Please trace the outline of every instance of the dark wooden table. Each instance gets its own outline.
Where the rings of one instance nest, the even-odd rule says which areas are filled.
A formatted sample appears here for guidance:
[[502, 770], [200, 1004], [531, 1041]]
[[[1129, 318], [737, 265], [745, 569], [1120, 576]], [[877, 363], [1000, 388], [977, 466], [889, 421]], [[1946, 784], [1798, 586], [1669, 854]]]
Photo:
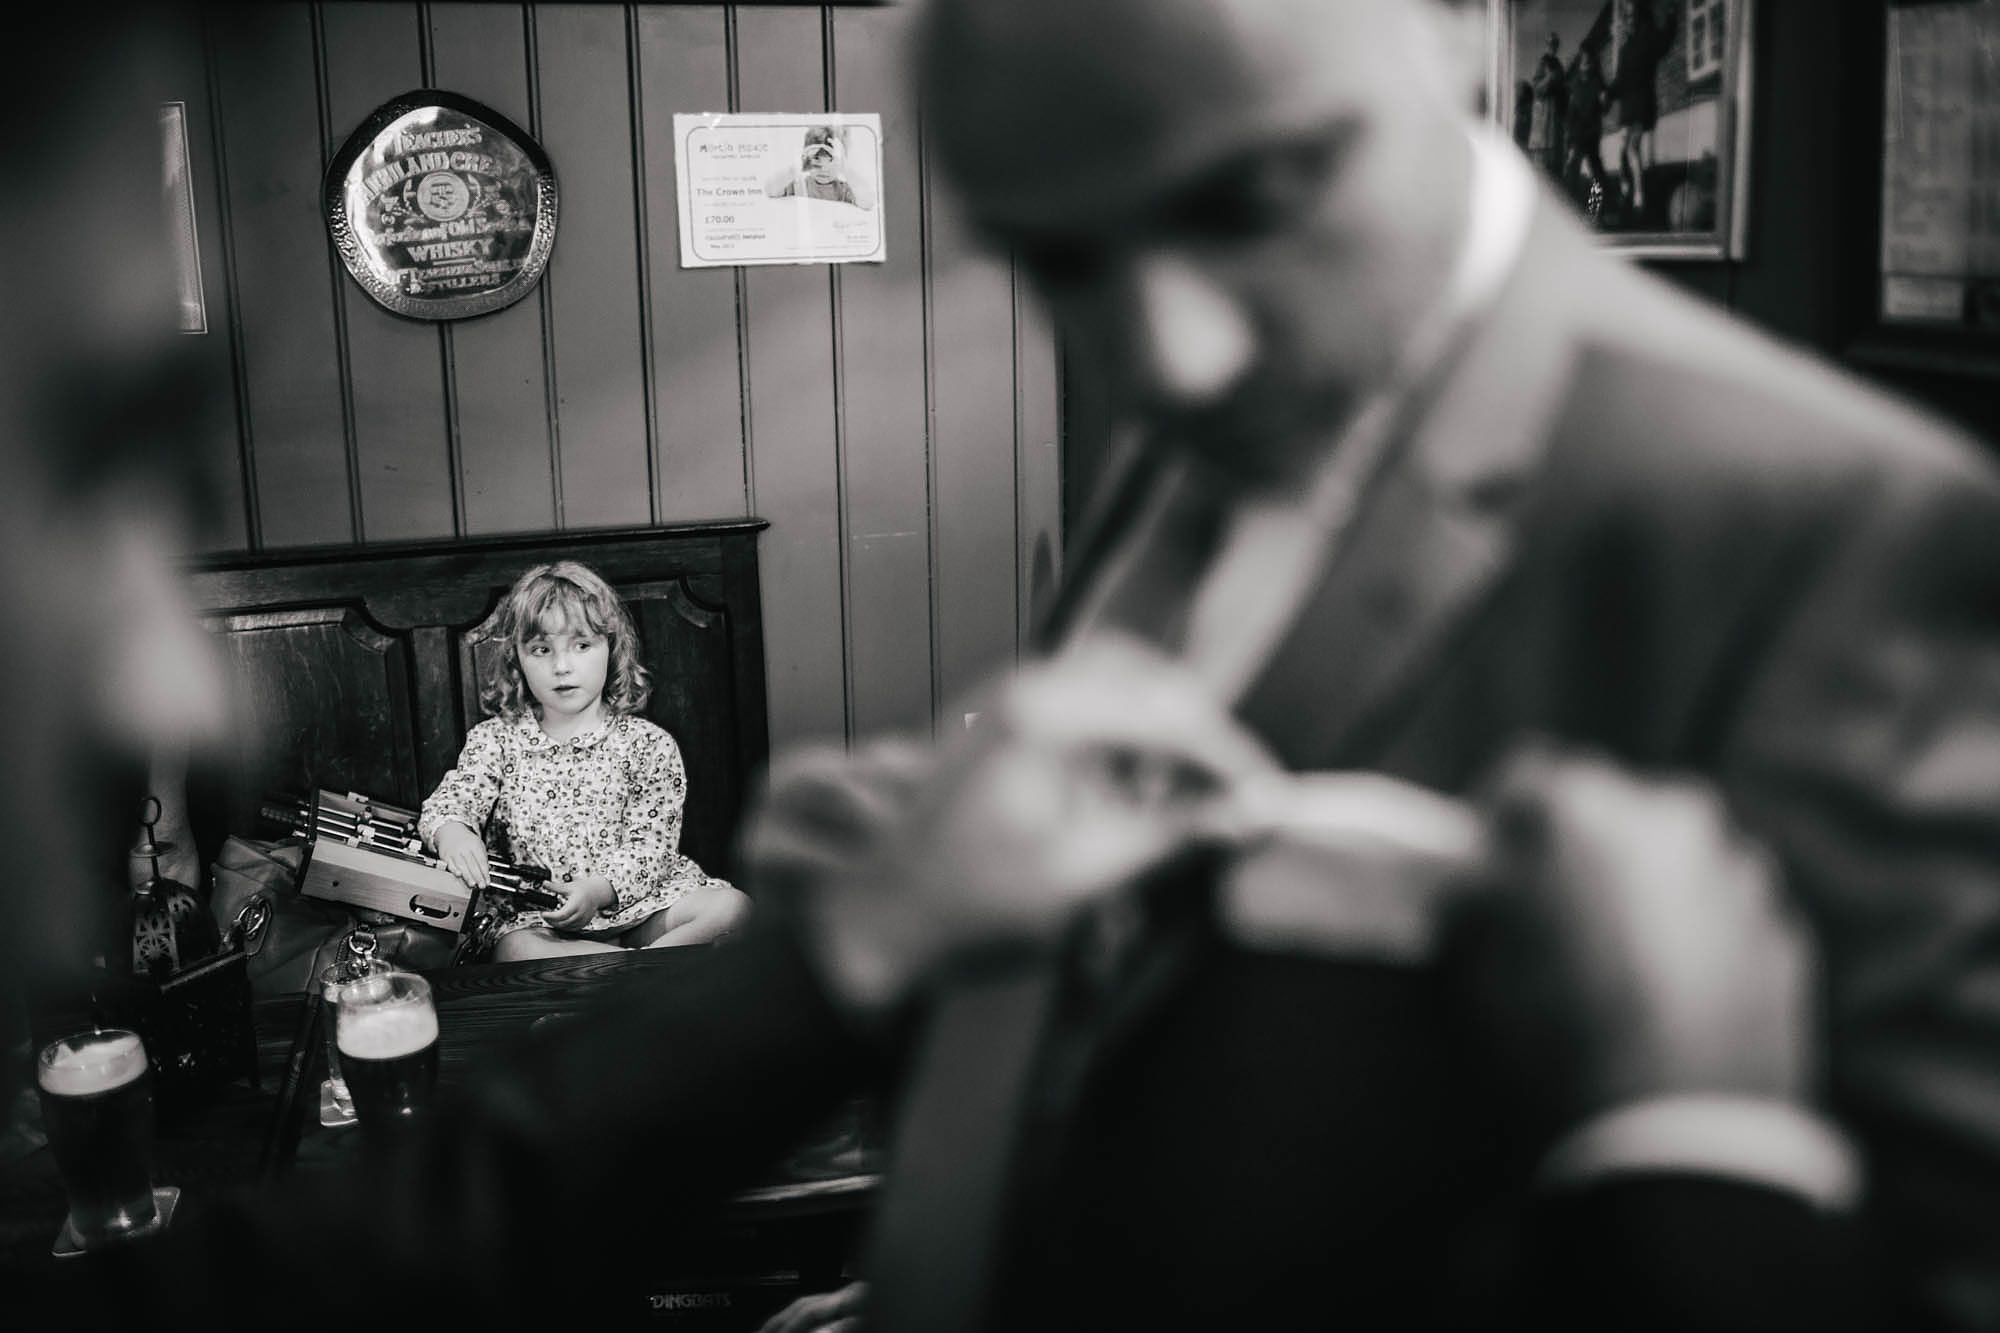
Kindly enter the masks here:
[[[283, 1079], [301, 1032], [302, 997], [290, 995], [255, 1001], [253, 1015], [257, 1045], [257, 1079], [219, 1085], [194, 1110], [162, 1121], [156, 1142], [155, 1182], [181, 1188], [176, 1220], [197, 1215], [205, 1205], [224, 1192], [255, 1181], [276, 1168], [274, 1137]], [[45, 1145], [21, 1153], [19, 1140], [9, 1139], [9, 1150], [0, 1161], [0, 1282], [51, 1280], [67, 1265], [51, 1257], [51, 1248], [68, 1208], [54, 1160]], [[40, 1140], [39, 1112], [32, 1085], [22, 1093], [29, 1129]]]
[[[428, 973], [440, 1026], [440, 1089], [454, 1089], [538, 1021], [560, 1023], [580, 1015], [614, 987], [642, 978], [649, 971], [671, 971], [693, 960], [681, 950], [642, 950], [523, 962], [465, 966]], [[879, 1179], [879, 1154], [873, 1146], [867, 1106], [855, 1102], [789, 1154], [771, 1179], [741, 1193], [734, 1201], [737, 1214], [759, 1218], [847, 1210], [868, 1199]], [[318, 1122], [319, 1084], [325, 1075], [324, 1044], [315, 1026], [314, 1036], [301, 1051], [297, 1096], [287, 1100], [272, 1138], [277, 1172], [335, 1169], [359, 1159], [361, 1138], [355, 1126], [325, 1127]]]
[[[178, 1219], [193, 1215], [224, 1191], [267, 1178], [342, 1168], [360, 1156], [359, 1129], [318, 1124], [319, 1085], [324, 1076], [323, 1005], [294, 994], [256, 1002], [259, 1086], [227, 1085], [199, 1113], [160, 1128], [156, 1180], [183, 1189]], [[792, 1293], [837, 1285], [877, 1186], [880, 1159], [867, 1106], [855, 1102], [794, 1150], [769, 1177], [731, 1199], [729, 1225], [748, 1266], [731, 1276], [738, 1322], [714, 1321], [717, 1327], [747, 1326], [754, 1310], [774, 1307]], [[542, 1018], [557, 1023], [581, 1013], [615, 986], [693, 961], [679, 950], [652, 950], [446, 969], [428, 974], [440, 1020], [440, 1085], [453, 1089]], [[53, 1163], [45, 1148], [0, 1163], [0, 1279], [58, 1278], [69, 1265], [48, 1255], [66, 1207]], [[702, 1274], [661, 1274], [660, 1297], [701, 1295]]]

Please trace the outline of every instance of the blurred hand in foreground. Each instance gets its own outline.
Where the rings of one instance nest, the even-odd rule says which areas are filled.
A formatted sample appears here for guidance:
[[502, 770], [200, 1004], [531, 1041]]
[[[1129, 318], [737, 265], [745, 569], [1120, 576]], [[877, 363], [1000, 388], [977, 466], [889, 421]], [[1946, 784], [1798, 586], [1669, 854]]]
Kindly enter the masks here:
[[1604, 760], [1535, 748], [1513, 756], [1497, 775], [1490, 798], [1493, 886], [1476, 901], [1470, 930], [1473, 1007], [1521, 1084], [1522, 1099], [1558, 1130], [1615, 1105], [1671, 1094], [1708, 1093], [1802, 1101], [1812, 1090], [1816, 1048], [1816, 955], [1809, 936], [1782, 901], [1776, 862], [1734, 828], [1721, 800], [1703, 783], [1639, 778]]
[[979, 703], [979, 723], [930, 751], [902, 743], [876, 745], [848, 755], [822, 749], [797, 754], [775, 768], [763, 802], [747, 825], [743, 859], [755, 884], [795, 903], [836, 995], [864, 1013], [890, 1007], [939, 962], [969, 948], [1051, 942], [1075, 913], [1228, 822], [1229, 796], [1247, 781], [1276, 779], [1276, 763], [1185, 669], [1133, 641], [1104, 637], [1012, 674]]
[[856, 1281], [836, 1290], [799, 1297], [765, 1321], [757, 1333], [857, 1333], [864, 1325], [863, 1314], [867, 1293], [867, 1283]]
[[1459, 901], [1484, 882], [1489, 855], [1484, 815], [1471, 805], [1416, 785], [1373, 772], [1337, 771], [1254, 778], [1239, 784], [1228, 805], [1210, 818], [1217, 837], [1236, 849], [1220, 886], [1216, 906], [1224, 934], [1245, 947], [1412, 964], [1428, 960]]
[[1637, 778], [1605, 761], [1533, 750], [1508, 763], [1481, 808], [1375, 773], [1288, 774], [1180, 667], [1127, 640], [1101, 640], [1010, 675], [984, 702], [979, 725], [933, 748], [887, 741], [854, 752], [808, 750], [781, 762], [747, 828], [743, 859], [755, 885], [794, 908], [835, 997], [862, 1014], [888, 1010], [943, 961], [980, 947], [1049, 944], [1073, 917], [1197, 841], [1236, 849], [1217, 900], [1224, 931], [1243, 945], [1408, 962], [1428, 959], [1446, 922], [1469, 921], [1467, 975], [1501, 1057], [1523, 1075], [1523, 1097], [1563, 1125], [1610, 1105], [1665, 1093], [1716, 1092], [1796, 1099], [1808, 1091], [1813, 1063], [1813, 948], [1779, 901], [1774, 863], [1734, 831], [1718, 799], [1699, 785]]

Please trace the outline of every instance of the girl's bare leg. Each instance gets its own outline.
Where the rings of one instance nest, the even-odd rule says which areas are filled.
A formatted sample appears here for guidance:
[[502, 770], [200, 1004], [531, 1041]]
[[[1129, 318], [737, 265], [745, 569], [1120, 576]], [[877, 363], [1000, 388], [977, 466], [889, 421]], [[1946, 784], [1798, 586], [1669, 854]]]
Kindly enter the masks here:
[[493, 949], [493, 959], [498, 962], [621, 951], [621, 946], [614, 942], [557, 935], [545, 927], [535, 926], [511, 932], [500, 938]]
[[620, 942], [627, 948], [645, 948], [652, 944], [670, 929], [673, 923], [672, 914], [675, 908], [671, 907], [654, 914], [620, 936]]
[[621, 938], [629, 947], [670, 947], [711, 942], [735, 930], [749, 914], [751, 900], [741, 891], [721, 882], [711, 882], [708, 886], [685, 894], [668, 908], [625, 933]]

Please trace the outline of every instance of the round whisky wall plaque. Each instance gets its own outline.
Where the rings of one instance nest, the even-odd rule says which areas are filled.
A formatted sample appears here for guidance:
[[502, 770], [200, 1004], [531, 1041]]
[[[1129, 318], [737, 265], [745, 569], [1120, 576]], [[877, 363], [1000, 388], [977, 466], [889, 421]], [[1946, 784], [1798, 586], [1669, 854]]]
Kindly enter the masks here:
[[547, 266], [555, 238], [558, 202], [554, 173], [544, 151], [515, 123], [475, 101], [449, 92], [426, 89], [406, 93], [380, 106], [351, 134], [334, 158], [325, 177], [324, 204], [330, 233], [343, 263], [358, 284], [383, 307], [401, 316], [429, 320], [461, 319], [503, 309], [530, 291]]

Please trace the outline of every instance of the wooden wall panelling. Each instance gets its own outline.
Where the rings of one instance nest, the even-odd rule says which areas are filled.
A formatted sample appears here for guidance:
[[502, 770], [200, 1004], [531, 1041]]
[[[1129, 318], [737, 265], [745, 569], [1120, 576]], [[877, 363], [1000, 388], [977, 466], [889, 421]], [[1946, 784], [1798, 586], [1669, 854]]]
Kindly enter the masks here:
[[643, 523], [653, 520], [646, 399], [647, 349], [642, 346], [639, 305], [643, 297], [635, 232], [636, 193], [625, 15], [620, 5], [538, 5], [533, 12], [542, 143], [556, 169], [561, 198], [559, 234], [546, 276], [555, 367], [560, 528], [568, 529]]
[[938, 689], [948, 727], [962, 724], [953, 703], [992, 671], [1013, 660], [1016, 648], [1017, 603], [1014, 393], [1012, 381], [1013, 295], [1007, 266], [977, 252], [958, 217], [956, 206], [933, 161], [926, 173], [929, 230], [934, 498]]
[[[1020, 300], [1005, 265], [977, 253], [921, 159], [919, 123], [902, 105], [899, 42], [910, 11], [702, 5], [306, 4], [220, 10], [205, 27], [219, 225], [213, 229], [235, 361], [239, 449], [224, 422], [212, 452], [246, 481], [219, 485], [215, 544], [255, 548], [379, 541], [402, 533], [472, 537], [760, 513], [772, 522], [762, 541], [763, 597], [769, 606], [769, 732], [779, 743], [929, 725], [935, 707], [1013, 658], [1037, 582], [1055, 570], [1052, 532], [1063, 491], [1050, 466], [1058, 386], [1046, 332]], [[444, 326], [399, 322], [357, 294], [331, 254], [317, 200], [325, 152], [383, 98], [426, 81], [473, 96], [535, 131], [556, 164], [564, 212], [550, 275], [508, 311]], [[832, 100], [886, 117], [888, 263], [680, 270], [670, 127], [676, 110], [819, 111]]]
[[728, 22], [722, 5], [648, 5], [636, 9], [645, 214], [652, 338], [652, 374], [657, 425], [655, 472], [660, 521], [696, 520], [748, 513], [743, 434], [743, 388], [738, 331], [737, 274], [730, 268], [686, 269], [680, 268], [673, 118], [676, 112], [729, 111]]
[[770, 749], [766, 655], [758, 535], [765, 526], [761, 519], [748, 519], [743, 534], [722, 540], [721, 588], [725, 605], [732, 609], [729, 623], [735, 679], [737, 770], [748, 794], [750, 782], [760, 780]]
[[[361, 539], [394, 540], [455, 535], [458, 528], [448, 432], [441, 325], [396, 316], [375, 303], [339, 265], [336, 286], [344, 331]], [[425, 85], [417, 4], [333, 4], [320, 7], [327, 131], [326, 161], [375, 108], [394, 96]]]
[[1038, 300], [1019, 271], [1015, 284], [1014, 383], [1016, 433], [1017, 519], [1015, 551], [1018, 567], [1017, 643], [1028, 644], [1038, 617], [1046, 608], [1061, 570], [1063, 499], [1059, 363], [1054, 331]]
[[[836, 454], [830, 279], [826, 266], [765, 266], [743, 272], [749, 390], [748, 434], [753, 511], [771, 522], [762, 549], [771, 741], [776, 749], [808, 737], [851, 734], [846, 691], [841, 497]], [[818, 8], [752, 8], [735, 10], [739, 100], [742, 111], [809, 112], [826, 108]]]
[[891, 10], [833, 10], [831, 59], [836, 110], [882, 114], [885, 160], [881, 197], [888, 248], [885, 263], [838, 266], [839, 423], [846, 503], [847, 591], [852, 730], [859, 737], [886, 730], [929, 732], [933, 719], [930, 595], [930, 523], [920, 160], [917, 121], [903, 90], [900, 43], [906, 17]]
[[356, 540], [340, 363], [335, 336], [334, 267], [318, 205], [322, 152], [312, 14], [304, 5], [234, 7], [212, 17], [208, 25], [223, 123], [222, 143], [242, 366], [243, 435], [255, 455], [257, 530], [249, 533], [252, 545], [292, 545]]
[[[457, 434], [463, 523], [467, 535], [554, 529], [557, 523], [542, 330], [547, 287], [539, 284], [533, 292], [502, 311], [448, 325], [447, 341]], [[534, 123], [527, 63], [524, 9], [518, 4], [428, 4], [434, 77], [438, 86], [478, 100], [526, 129]], [[563, 164], [557, 164], [559, 191], [563, 185]], [[565, 233], [559, 221], [558, 247]]]
[[665, 583], [620, 584], [620, 588], [656, 668], [650, 715], [674, 736], [690, 769], [681, 848], [713, 873], [723, 874], [731, 849], [706, 841], [701, 831], [724, 827], [745, 796], [741, 783], [746, 774], [701, 759], [727, 751], [737, 713], [734, 698], [717, 696], [730, 679], [729, 615], [716, 580], [702, 576]]
[[230, 830], [247, 834], [254, 829], [256, 802], [264, 796], [306, 793], [316, 787], [359, 791], [404, 805], [422, 798], [411, 717], [411, 659], [407, 637], [387, 633], [366, 614], [359, 598], [350, 597], [311, 607], [235, 612], [205, 618], [222, 647], [235, 710], [232, 766], [223, 803]]

